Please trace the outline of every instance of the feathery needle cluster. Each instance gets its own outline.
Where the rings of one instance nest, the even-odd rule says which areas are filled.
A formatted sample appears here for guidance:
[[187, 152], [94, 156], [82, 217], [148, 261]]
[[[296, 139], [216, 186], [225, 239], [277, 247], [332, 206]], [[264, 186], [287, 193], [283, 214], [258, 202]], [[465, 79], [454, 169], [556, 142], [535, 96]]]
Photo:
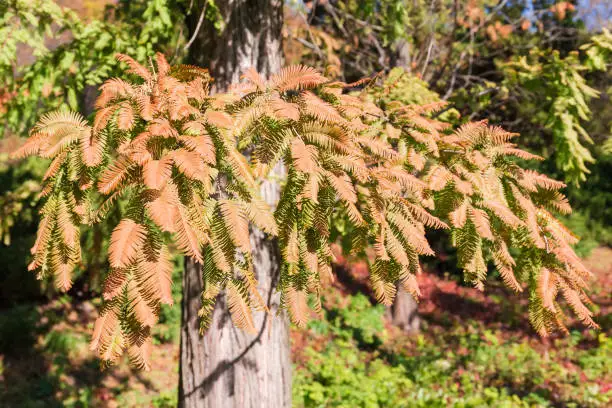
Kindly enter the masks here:
[[[15, 156], [38, 155], [52, 160], [44, 179], [44, 204], [30, 269], [51, 277], [60, 290], [70, 289], [72, 271], [81, 260], [80, 226], [103, 222], [120, 201], [124, 203], [121, 220], [111, 233], [108, 257], [110, 269], [104, 285], [104, 302], [95, 325], [91, 345], [107, 363], [116, 362], [125, 350], [136, 367], [148, 368], [152, 333], [162, 303], [171, 304], [171, 252], [177, 250], [201, 263], [204, 283], [201, 316], [203, 331], [209, 325], [216, 297], [223, 290], [227, 295], [234, 325], [254, 333], [253, 312], [269, 312], [258, 290], [251, 258], [250, 229], [256, 227], [278, 240], [282, 256], [281, 276], [278, 289], [294, 324], [303, 325], [310, 318], [309, 304], [319, 311], [321, 287], [333, 280], [331, 242], [334, 225], [340, 220], [347, 223], [352, 253], [368, 258], [374, 292], [381, 303], [393, 303], [397, 282], [416, 297], [420, 296], [415, 274], [420, 273], [419, 255], [435, 255], [425, 236], [426, 227], [448, 229], [467, 280], [482, 288], [490, 260], [510, 288], [529, 293], [531, 322], [542, 336], [563, 326], [565, 303], [584, 323], [595, 327], [585, 291], [589, 274], [570, 246], [577, 240], [551, 213], [572, 211], [560, 190], [564, 185], [541, 174], [520, 168], [512, 158], [539, 159], [510, 142], [515, 135], [482, 122], [466, 124], [457, 129], [430, 117], [445, 104], [411, 105], [376, 98], [385, 87], [374, 80], [361, 82], [362, 91], [347, 91], [355, 85], [330, 81], [314, 69], [302, 66], [287, 67], [267, 80], [251, 69], [244, 75], [243, 82], [225, 94], [209, 94], [210, 78], [205, 69], [182, 65], [171, 67], [160, 53], [149, 70], [126, 55], [119, 56], [132, 80], [110, 79], [101, 86], [93, 125], [76, 113], [61, 111], [44, 115]], [[259, 185], [280, 161], [287, 170], [280, 199], [273, 209], [260, 198]]]

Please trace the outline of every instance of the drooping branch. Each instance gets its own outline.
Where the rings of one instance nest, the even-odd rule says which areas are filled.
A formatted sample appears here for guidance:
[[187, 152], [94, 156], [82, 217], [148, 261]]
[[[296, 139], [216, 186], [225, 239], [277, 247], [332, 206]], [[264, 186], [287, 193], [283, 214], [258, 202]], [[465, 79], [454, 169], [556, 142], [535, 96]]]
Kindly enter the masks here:
[[[105, 361], [112, 363], [126, 350], [136, 366], [149, 367], [150, 337], [161, 303], [169, 303], [169, 249], [176, 249], [202, 263], [204, 283], [202, 321], [208, 323], [218, 293], [225, 291], [234, 324], [246, 330], [253, 330], [253, 311], [265, 309], [252, 270], [250, 224], [278, 238], [282, 260], [278, 288], [294, 324], [303, 325], [309, 317], [308, 297], [318, 310], [320, 289], [332, 279], [332, 231], [341, 223], [355, 255], [369, 258], [372, 288], [379, 302], [392, 303], [398, 280], [414, 297], [419, 295], [415, 277], [420, 271], [419, 257], [435, 255], [424, 234], [427, 228], [448, 228], [467, 280], [482, 289], [487, 276], [487, 260], [491, 258], [506, 284], [517, 291], [529, 291], [531, 323], [543, 335], [562, 326], [562, 306], [556, 300], [560, 294], [583, 322], [594, 327], [589, 309], [585, 306], [588, 272], [570, 246], [577, 240], [549, 211], [571, 211], [559, 190], [564, 184], [517, 165], [513, 158], [538, 159], [510, 142], [516, 135], [478, 121], [456, 129], [431, 117], [446, 105], [440, 101], [422, 105], [405, 104], [389, 89], [402, 85], [401, 81], [370, 80], [362, 91], [353, 90], [356, 85], [330, 81], [314, 69], [302, 66], [287, 67], [267, 80], [253, 70], [246, 72], [240, 85], [224, 94], [209, 95], [210, 77], [206, 70], [190, 66], [170, 66], [160, 53], [149, 69], [122, 55], [133, 81], [110, 80], [102, 86], [93, 127], [77, 114], [62, 112], [44, 116], [16, 156], [36, 155], [54, 159], [47, 174], [43, 194], [46, 198], [31, 266], [42, 276], [52, 276], [60, 290], [70, 288], [71, 272], [80, 259], [79, 226], [83, 223], [104, 221], [106, 208], [115, 205], [118, 193], [126, 203], [123, 219], [112, 232], [109, 257], [111, 270], [105, 286], [104, 301], [91, 344]], [[287, 179], [274, 213], [259, 196], [259, 183], [281, 161], [287, 169]], [[215, 195], [213, 180], [224, 179], [224, 196]]]

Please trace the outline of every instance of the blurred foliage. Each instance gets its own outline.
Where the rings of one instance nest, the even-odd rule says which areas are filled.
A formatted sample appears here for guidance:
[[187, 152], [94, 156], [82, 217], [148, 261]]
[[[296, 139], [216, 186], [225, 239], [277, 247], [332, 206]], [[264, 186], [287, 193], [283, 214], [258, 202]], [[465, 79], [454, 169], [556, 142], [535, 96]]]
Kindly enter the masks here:
[[48, 164], [46, 160], [27, 160], [18, 166], [8, 160], [8, 153], [0, 153], [0, 185], [7, 186], [14, 184], [16, 188], [8, 189], [0, 196], [0, 237], [3, 244], [9, 246], [11, 242], [9, 231], [17, 222], [30, 223], [36, 220], [36, 214], [35, 210], [37, 201], [37, 196], [40, 191], [40, 185], [33, 179], [40, 179], [43, 175]]
[[308, 328], [318, 335], [328, 336], [332, 335], [350, 342], [353, 338], [360, 345], [364, 347], [380, 345], [385, 336], [383, 332], [384, 328], [382, 318], [384, 311], [384, 306], [380, 304], [373, 305], [365, 295], [361, 294], [357, 294], [348, 298], [348, 304], [344, 307], [325, 309], [326, 319], [313, 320], [308, 323]]
[[18, 49], [23, 46], [28, 47], [35, 58], [44, 56], [48, 50], [45, 44], [48, 38], [62, 34], [64, 30], [77, 22], [78, 18], [75, 13], [62, 8], [53, 1], [37, 0], [32, 1], [16, 0], [6, 0], [0, 4], [0, 37], [4, 40], [2, 49], [0, 51], [0, 70], [2, 83], [6, 85], [12, 83], [15, 75], [15, 64], [18, 59]]
[[612, 35], [608, 29], [603, 28], [602, 33], [591, 38], [591, 42], [580, 47], [585, 53], [587, 57], [585, 65], [589, 69], [593, 71], [606, 71], [608, 68], [608, 64], [612, 57]]
[[[115, 53], [127, 53], [140, 61], [144, 62], [157, 51], [169, 51], [176, 41], [178, 34], [175, 23], [178, 10], [169, 7], [168, 0], [141, 0], [119, 3], [116, 8], [108, 10], [106, 19], [83, 22], [73, 11], [57, 6], [53, 0], [38, 0], [34, 1], [12, 0], [4, 5], [3, 16], [0, 20], [0, 26], [7, 44], [0, 53], [0, 76], [3, 85], [0, 91], [7, 95], [0, 110], [0, 134], [12, 133], [24, 135], [43, 113], [61, 108], [90, 113], [98, 85], [111, 76], [118, 74], [120, 66], [115, 58]], [[23, 40], [36, 58], [30, 65], [20, 65], [16, 50]], [[50, 41], [55, 48], [46, 46]]]
[[[425, 105], [441, 101], [439, 94], [429, 89], [429, 85], [424, 81], [401, 67], [394, 67], [386, 77], [382, 86], [372, 87], [370, 93], [374, 99], [380, 101], [384, 106], [395, 101], [400, 102], [406, 105], [414, 104], [419, 105]], [[438, 112], [436, 118], [442, 121], [456, 124], [460, 123], [460, 113], [450, 106], [442, 112]]]
[[[517, 104], [518, 115], [529, 118], [535, 127], [544, 127], [552, 131], [557, 169], [562, 171], [568, 181], [575, 183], [584, 182], [589, 171], [587, 164], [595, 161], [589, 150], [583, 145], [584, 141], [592, 145], [593, 141], [582, 125], [583, 121], [591, 120], [591, 111], [588, 105], [591, 99], [599, 96], [599, 92], [587, 85], [586, 80], [581, 73], [590, 69], [605, 70], [610, 61], [610, 53], [612, 49], [612, 35], [607, 30], [602, 35], [593, 37], [593, 42], [585, 45], [587, 59], [581, 62], [578, 52], [571, 52], [563, 59], [558, 50], [548, 50], [532, 49], [527, 56], [514, 57], [512, 61], [502, 64], [501, 69], [505, 77], [502, 85], [513, 93], [522, 95]], [[542, 147], [542, 154], [549, 156], [547, 147]]]
[[158, 356], [160, 366], [145, 376], [126, 369], [126, 364], [119, 369], [101, 371], [100, 362], [90, 351], [88, 346], [97, 304], [86, 301], [76, 301], [68, 294], [41, 305], [22, 303], [13, 307], [0, 310], [0, 406], [7, 407], [43, 408], [52, 407], [93, 407], [106, 406], [111, 398], [120, 406], [140, 407], [147, 406], [166, 408], [177, 406], [177, 366], [176, 355], [180, 331], [181, 271], [182, 259], [176, 258], [173, 279], [173, 306], [164, 305], [154, 337], [157, 343], [166, 345], [169, 355]]
[[[40, 189], [40, 185], [32, 180], [41, 178], [44, 173], [48, 163], [43, 160], [27, 160], [17, 167], [8, 159], [8, 155], [0, 150], [0, 184], [2, 192], [0, 196], [0, 257], [2, 263], [2, 273], [0, 277], [0, 305], [12, 304], [16, 302], [39, 297], [44, 289], [36, 280], [35, 274], [25, 272], [29, 256], [29, 249], [34, 241], [37, 224], [38, 196]], [[10, 235], [11, 228], [19, 233]]]

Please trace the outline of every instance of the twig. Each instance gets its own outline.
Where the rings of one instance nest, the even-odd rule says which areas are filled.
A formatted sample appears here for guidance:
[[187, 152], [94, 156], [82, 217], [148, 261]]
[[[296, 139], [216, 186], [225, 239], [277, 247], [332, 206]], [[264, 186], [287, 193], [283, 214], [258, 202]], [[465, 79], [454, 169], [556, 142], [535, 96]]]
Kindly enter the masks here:
[[442, 99], [447, 100], [453, 92], [458, 70], [462, 62], [465, 55], [465, 51], [463, 51], [460, 55], [459, 61], [458, 62], [455, 66], [452, 74], [450, 83], [446, 93], [445, 94]]
[[185, 45], [184, 49], [186, 52], [196, 39], [203, 22], [208, 2], [205, 2], [204, 6], [201, 13], [197, 24], [192, 36], [186, 45]]
[[432, 48], [435, 40], [435, 36], [433, 33], [430, 39], [430, 43], [427, 52], [425, 61], [424, 61], [421, 73], [421, 78], [423, 78], [428, 66]]
[[321, 59], [322, 60], [326, 59], [325, 58], [323, 53], [319, 46], [316, 44], [316, 40], [314, 35], [311, 29], [311, 26], [308, 20], [304, 14], [300, 12], [299, 14], [300, 16], [303, 20], [306, 25], [306, 28], [312, 44], [314, 45], [314, 50]]
[[450, 103], [442, 109], [436, 112], [432, 115], [432, 119], [434, 119], [438, 117], [449, 110], [454, 108], [455, 106], [456, 105]]

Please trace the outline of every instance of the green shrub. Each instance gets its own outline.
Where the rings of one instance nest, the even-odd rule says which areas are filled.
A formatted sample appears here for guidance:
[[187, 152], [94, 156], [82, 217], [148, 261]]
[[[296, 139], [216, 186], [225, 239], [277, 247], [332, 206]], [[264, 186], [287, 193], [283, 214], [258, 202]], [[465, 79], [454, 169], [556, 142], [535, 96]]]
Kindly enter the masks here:
[[157, 396], [151, 401], [151, 405], [156, 408], [173, 408], [178, 406], [178, 393], [175, 391], [166, 391], [161, 393], [161, 394]]
[[533, 339], [502, 337], [503, 332], [487, 329], [478, 324], [442, 330], [433, 326], [426, 335], [400, 339], [407, 345], [399, 350], [384, 341], [381, 309], [373, 316], [363, 319], [353, 319], [368, 300], [362, 294], [351, 298], [347, 307], [327, 311], [325, 320], [309, 326], [313, 334], [330, 336], [330, 340], [322, 350], [309, 348], [305, 352], [307, 362], [295, 369], [293, 394], [294, 406], [307, 408], [324, 407], [362, 407], [366, 408], [389, 407], [542, 407], [553, 406], [576, 407], [604, 407], [611, 403], [612, 391], [604, 391], [600, 384], [611, 378], [612, 342], [604, 333], [594, 340], [578, 332], [557, 340], [547, 352], [542, 352]]
[[384, 306], [380, 304], [373, 305], [365, 295], [361, 294], [349, 297], [349, 302], [347, 306], [334, 308], [326, 311], [326, 319], [319, 322], [311, 322], [313, 329], [320, 334], [327, 334], [330, 332], [337, 337], [349, 341], [353, 338], [361, 347], [380, 345], [384, 336], [384, 327], [382, 318], [384, 313]]

